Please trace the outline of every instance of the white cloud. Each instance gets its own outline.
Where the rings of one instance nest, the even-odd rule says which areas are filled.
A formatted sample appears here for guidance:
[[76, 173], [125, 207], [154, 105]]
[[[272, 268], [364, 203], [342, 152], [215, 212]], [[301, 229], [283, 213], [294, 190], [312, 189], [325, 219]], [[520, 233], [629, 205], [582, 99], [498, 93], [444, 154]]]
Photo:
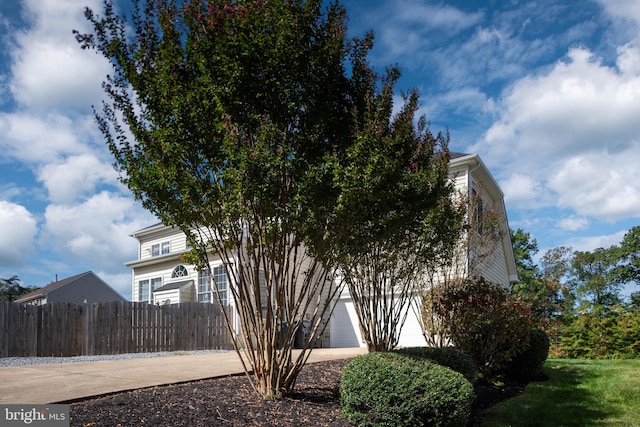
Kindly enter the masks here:
[[[469, 149], [481, 153], [490, 167], [500, 165], [500, 178], [515, 189], [542, 188], [548, 196], [556, 196], [558, 206], [572, 208], [576, 213], [610, 221], [640, 215], [640, 139], [640, 68], [638, 64], [639, 51], [628, 45], [618, 50], [618, 68], [605, 66], [586, 49], [576, 48], [569, 50], [567, 61], [559, 61], [548, 73], [521, 79], [505, 92], [499, 102], [500, 117], [489, 129], [481, 140]], [[512, 182], [514, 176], [529, 176], [527, 183], [521, 179]]]
[[598, 248], [608, 248], [614, 245], [618, 245], [622, 240], [627, 231], [628, 230], [623, 230], [610, 235], [602, 235], [582, 237], [571, 239], [566, 245], [577, 251], [592, 251]]
[[573, 215], [562, 219], [558, 221], [558, 225], [562, 230], [573, 231], [583, 230], [587, 228], [589, 224], [589, 220], [586, 218]]
[[[624, 155], [609, 155], [605, 153], [590, 153], [569, 158], [562, 166], [560, 170], [550, 178], [549, 185], [558, 195], [558, 206], [571, 208], [581, 215], [587, 215], [601, 219], [612, 221], [624, 218], [631, 218], [640, 216], [640, 171], [637, 167], [638, 159], [637, 155], [629, 159]], [[634, 151], [639, 152], [640, 144]]]
[[419, 1], [400, 1], [393, 4], [390, 8], [397, 12], [397, 20], [405, 25], [412, 25], [426, 32], [434, 28], [439, 28], [443, 30], [456, 31], [475, 26], [483, 17], [482, 12], [470, 13], [466, 13], [459, 9], [443, 4], [439, 5], [435, 5]]
[[605, 11], [609, 13], [611, 16], [633, 21], [637, 24], [640, 24], [640, 3], [636, 0], [598, 0], [603, 6]]
[[361, 13], [367, 17], [359, 22], [350, 22], [350, 27], [356, 36], [371, 29], [375, 30], [377, 51], [375, 60], [382, 66], [392, 63], [398, 63], [410, 67], [417, 64], [421, 67], [426, 63], [430, 64], [433, 58], [431, 51], [438, 40], [433, 34], [437, 33], [440, 39], [449, 38], [477, 25], [483, 18], [483, 12], [469, 13], [457, 8], [441, 4], [435, 5], [424, 1], [404, 0], [391, 2], [382, 2], [374, 7], [368, 4], [364, 7], [355, 3], [350, 4], [351, 9], [367, 9]]
[[102, 192], [93, 196], [84, 203], [76, 205], [62, 205], [52, 204], [47, 207], [45, 213], [45, 228], [46, 236], [57, 250], [73, 259], [78, 259], [98, 269], [111, 273], [121, 271], [123, 261], [136, 258], [136, 241], [128, 236], [133, 231], [147, 226], [154, 221], [152, 215], [137, 206], [132, 198], [124, 197], [106, 192]]
[[0, 230], [2, 230], [2, 237], [0, 240], [0, 266], [13, 267], [23, 265], [26, 259], [33, 254], [34, 248], [34, 241], [37, 231], [37, 222], [33, 215], [23, 206], [2, 200], [0, 200]]
[[38, 175], [38, 179], [43, 182], [48, 191], [50, 200], [54, 203], [60, 204], [69, 203], [81, 197], [94, 191], [96, 186], [102, 183], [113, 184], [117, 182], [117, 173], [110, 164], [105, 164], [92, 154], [83, 154], [76, 156], [72, 156], [61, 162], [49, 163], [42, 167]]
[[54, 109], [62, 110], [70, 108], [88, 111], [91, 105], [101, 98], [101, 82], [110, 70], [109, 64], [92, 53], [82, 50], [72, 34], [72, 30], [77, 29], [81, 31], [88, 28], [88, 23], [83, 15], [84, 8], [87, 4], [94, 9], [100, 7], [100, 2], [96, 0], [81, 2], [74, 0], [25, 0], [24, 7], [30, 24], [27, 30], [19, 31], [15, 37], [15, 49], [10, 53], [13, 59], [12, 66], [12, 79], [9, 86], [15, 100], [24, 107], [44, 111]]
[[85, 141], [81, 140], [83, 128], [86, 124], [81, 120], [75, 121], [67, 116], [53, 113], [40, 116], [22, 112], [16, 113], [0, 113], [0, 159], [10, 160], [15, 159], [22, 162], [34, 163], [51, 162], [67, 155], [80, 154], [90, 150]]
[[512, 208], [530, 208], [541, 207], [545, 195], [544, 191], [538, 182], [533, 177], [516, 173], [507, 179], [502, 181], [500, 185], [505, 195], [505, 203]]

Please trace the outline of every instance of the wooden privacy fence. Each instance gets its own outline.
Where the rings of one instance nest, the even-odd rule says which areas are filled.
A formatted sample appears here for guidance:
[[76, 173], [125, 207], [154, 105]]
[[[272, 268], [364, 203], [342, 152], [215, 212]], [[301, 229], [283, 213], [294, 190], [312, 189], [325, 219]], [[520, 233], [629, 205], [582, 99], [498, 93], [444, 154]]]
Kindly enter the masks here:
[[34, 306], [0, 301], [0, 357], [49, 356], [67, 356], [212, 349], [233, 349], [223, 314], [216, 304], [193, 302], [158, 306], [145, 303], [125, 302], [112, 302], [80, 305], [57, 302], [39, 306]]

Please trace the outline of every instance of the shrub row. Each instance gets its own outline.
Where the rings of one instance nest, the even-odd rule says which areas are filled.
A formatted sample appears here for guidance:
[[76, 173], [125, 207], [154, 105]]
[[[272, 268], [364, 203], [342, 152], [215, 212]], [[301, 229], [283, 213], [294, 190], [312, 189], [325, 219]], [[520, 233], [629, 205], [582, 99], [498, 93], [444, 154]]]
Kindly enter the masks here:
[[472, 384], [460, 373], [432, 362], [425, 357], [398, 352], [372, 353], [357, 357], [348, 362], [343, 370], [340, 388], [342, 413], [350, 423], [359, 426], [422, 426], [426, 425], [449, 426], [465, 426], [468, 422], [474, 397]]

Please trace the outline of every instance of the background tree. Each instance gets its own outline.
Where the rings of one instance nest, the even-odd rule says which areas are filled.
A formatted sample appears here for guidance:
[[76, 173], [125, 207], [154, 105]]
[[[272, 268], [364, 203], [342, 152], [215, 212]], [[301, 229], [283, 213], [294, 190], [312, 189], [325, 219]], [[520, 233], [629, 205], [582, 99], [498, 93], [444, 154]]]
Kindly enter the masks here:
[[561, 336], [564, 325], [571, 321], [575, 301], [575, 297], [567, 283], [567, 275], [570, 269], [571, 258], [573, 250], [569, 247], [561, 246], [553, 248], [547, 250], [542, 257], [540, 264], [542, 279], [548, 298], [548, 305], [545, 314], [545, 321], [543, 327], [549, 337], [551, 346], [550, 351], [553, 355], [559, 356], [559, 349]]
[[37, 289], [33, 287], [24, 287], [21, 282], [17, 275], [15, 275], [9, 278], [0, 278], [0, 301], [14, 301], [18, 299], [22, 296]]
[[571, 312], [575, 301], [575, 297], [571, 291], [570, 287], [567, 283], [567, 276], [571, 267], [571, 261], [573, 250], [571, 247], [561, 246], [547, 250], [541, 259], [542, 279], [549, 294], [553, 296], [553, 302], [552, 311], [550, 317], [558, 316], [566, 312]]
[[547, 301], [547, 290], [541, 278], [541, 273], [533, 258], [538, 253], [538, 245], [536, 240], [528, 233], [521, 229], [514, 230], [510, 228], [510, 234], [516, 265], [519, 281], [513, 285], [512, 289], [513, 293], [520, 296], [531, 305], [535, 323], [538, 324], [542, 323], [545, 316], [545, 308]]
[[626, 233], [622, 241], [616, 251], [618, 261], [613, 273], [616, 281], [622, 285], [631, 283], [640, 284], [640, 226], [636, 226]]
[[510, 228], [510, 235], [514, 253], [519, 281], [513, 288], [518, 293], [518, 289], [522, 289], [523, 293], [535, 293], [539, 287], [538, 283], [541, 273], [533, 258], [538, 252], [538, 245], [536, 240], [528, 233], [521, 229], [514, 230]]
[[[235, 331], [232, 319], [227, 321], [236, 348], [254, 389], [267, 399], [289, 394], [339, 290], [333, 285], [334, 262], [341, 230], [333, 216], [339, 193], [332, 180], [352, 141], [358, 84], [346, 76], [344, 65], [348, 58], [344, 9], [335, 3], [324, 8], [322, 1], [212, 1], [135, 0], [130, 18], [118, 17], [111, 3], [106, 1], [103, 18], [89, 10], [85, 11], [95, 34], [76, 35], [83, 48], [94, 48], [112, 63], [114, 72], [103, 85], [109, 99], [96, 117], [125, 183], [144, 206], [166, 223], [184, 231], [193, 250], [191, 259], [201, 270], [208, 270], [212, 256], [221, 258], [233, 285], [230, 289], [239, 319], [239, 331]], [[310, 333], [302, 353], [293, 361], [291, 346], [303, 321], [310, 321]], [[355, 59], [367, 54], [368, 48], [351, 52]]]
[[610, 308], [620, 302], [620, 285], [613, 281], [612, 271], [615, 265], [615, 248], [608, 249], [598, 248], [591, 252], [576, 251], [573, 255], [570, 273], [571, 277], [570, 282], [576, 293], [579, 309], [591, 312], [601, 317], [606, 316]]

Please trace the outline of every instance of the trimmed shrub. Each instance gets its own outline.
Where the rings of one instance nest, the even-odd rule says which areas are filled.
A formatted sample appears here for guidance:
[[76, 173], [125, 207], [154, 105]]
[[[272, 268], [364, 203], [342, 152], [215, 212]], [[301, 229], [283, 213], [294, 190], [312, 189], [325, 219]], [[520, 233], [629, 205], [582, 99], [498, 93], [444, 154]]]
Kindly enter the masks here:
[[506, 370], [507, 375], [512, 378], [525, 381], [530, 380], [541, 373], [544, 364], [548, 356], [550, 344], [548, 336], [543, 330], [535, 328], [530, 331], [528, 347], [514, 358], [509, 364]]
[[441, 348], [427, 347], [413, 347], [395, 350], [395, 352], [415, 358], [426, 359], [434, 363], [451, 369], [463, 375], [469, 382], [474, 383], [478, 373], [472, 358], [468, 355], [457, 349], [450, 347]]
[[354, 358], [346, 364], [342, 372], [340, 388], [340, 398], [343, 415], [351, 423], [358, 426], [420, 426], [427, 425], [450, 426], [465, 426], [468, 422], [474, 397], [473, 386], [459, 373], [437, 364], [392, 352], [385, 353], [372, 353]]

